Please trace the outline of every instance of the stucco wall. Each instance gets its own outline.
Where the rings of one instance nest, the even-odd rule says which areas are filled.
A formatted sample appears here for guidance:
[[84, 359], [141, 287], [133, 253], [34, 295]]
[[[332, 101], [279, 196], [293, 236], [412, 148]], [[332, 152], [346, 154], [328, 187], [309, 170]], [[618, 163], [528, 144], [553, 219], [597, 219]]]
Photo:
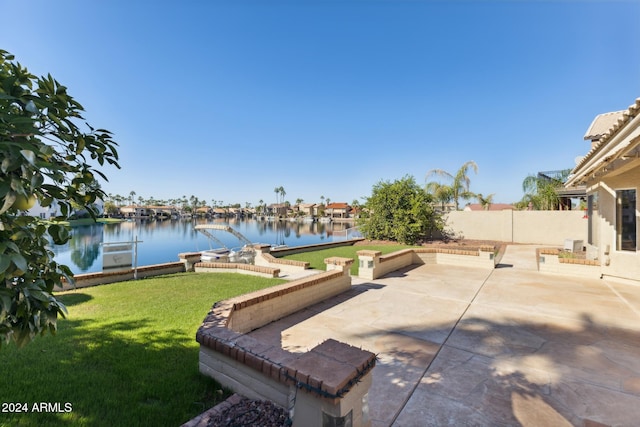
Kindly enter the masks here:
[[467, 239], [493, 240], [517, 243], [546, 244], [557, 246], [563, 246], [565, 239], [587, 240], [587, 222], [584, 218], [584, 212], [578, 210], [570, 211], [519, 211], [505, 210], [503, 211], [457, 211], [449, 212], [446, 217], [447, 227], [457, 235], [461, 235]]
[[[281, 289], [286, 290], [271, 298], [263, 297], [259, 304], [252, 304], [235, 311], [228, 324], [229, 329], [242, 333], [247, 333], [268, 323], [284, 317], [311, 305], [351, 289], [351, 278], [342, 272], [334, 270], [318, 274], [314, 276], [293, 281], [282, 285], [269, 288], [262, 293], [270, 295]], [[293, 291], [289, 292], [297, 283], [303, 285]]]
[[640, 251], [616, 251], [616, 190], [631, 189], [636, 189], [636, 238], [640, 242], [640, 207], [638, 203], [638, 193], [640, 193], [640, 167], [616, 175], [604, 177], [600, 183], [590, 188], [590, 191], [597, 191], [599, 208], [598, 213], [598, 256], [602, 261], [601, 274], [640, 281]]
[[359, 260], [359, 278], [374, 280], [387, 274], [413, 264], [439, 264], [468, 266], [480, 268], [495, 268], [494, 248], [490, 246], [466, 250], [437, 248], [419, 248], [403, 249], [383, 256], [380, 251], [368, 250], [362, 250], [357, 252]]

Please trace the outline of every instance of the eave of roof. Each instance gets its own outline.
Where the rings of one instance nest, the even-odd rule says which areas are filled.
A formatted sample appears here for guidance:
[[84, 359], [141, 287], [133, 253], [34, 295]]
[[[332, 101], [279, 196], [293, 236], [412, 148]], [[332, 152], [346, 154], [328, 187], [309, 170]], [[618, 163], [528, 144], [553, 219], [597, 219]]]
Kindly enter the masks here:
[[[630, 123], [639, 117], [640, 109], [640, 98], [637, 98], [634, 103], [627, 110], [623, 110], [621, 115], [608, 131], [604, 133], [598, 142], [594, 144], [590, 151], [583, 157], [573, 169], [570, 177], [565, 184], [566, 188], [581, 182], [585, 176], [591, 173], [600, 166], [610, 160], [609, 157], [601, 159], [595, 159], [599, 156], [601, 157], [608, 144], [615, 141], [615, 137]], [[616, 155], [616, 152], [611, 155]]]
[[586, 132], [584, 136], [584, 140], [596, 140], [600, 138], [622, 117], [624, 110], [617, 111], [601, 114], [595, 117], [593, 121]]

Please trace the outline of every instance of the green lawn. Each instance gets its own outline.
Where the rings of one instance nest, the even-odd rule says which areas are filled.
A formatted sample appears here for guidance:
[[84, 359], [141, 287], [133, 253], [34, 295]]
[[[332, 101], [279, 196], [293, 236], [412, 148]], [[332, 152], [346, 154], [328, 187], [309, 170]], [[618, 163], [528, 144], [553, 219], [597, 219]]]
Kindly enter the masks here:
[[56, 221], [56, 223], [61, 224], [73, 226], [90, 225], [97, 223], [109, 224], [110, 223], [119, 223], [124, 221], [123, 219], [113, 218], [98, 218], [95, 220], [91, 218], [86, 218], [82, 219], [78, 219], [66, 221]]
[[370, 245], [348, 246], [337, 247], [328, 249], [285, 256], [284, 259], [289, 259], [303, 261], [308, 261], [312, 269], [326, 270], [326, 266], [324, 260], [329, 257], [334, 256], [350, 258], [354, 259], [350, 273], [356, 277], [358, 274], [358, 257], [355, 253], [361, 250], [374, 250], [379, 251], [383, 254], [394, 252], [398, 250], [408, 248], [412, 246], [398, 244], [394, 245]]
[[[81, 289], [60, 294], [69, 311], [68, 319], [59, 320], [58, 335], [39, 337], [21, 350], [11, 345], [0, 348], [0, 403], [26, 403], [30, 413], [0, 413], [0, 426], [178, 426], [215, 404], [224, 396], [219, 385], [198, 372], [198, 346], [194, 334], [213, 303], [237, 295], [277, 284], [284, 281], [234, 274], [205, 274], [187, 273]], [[32, 413], [33, 405], [41, 402], [57, 404], [64, 410], [66, 402], [71, 405], [71, 413]]]

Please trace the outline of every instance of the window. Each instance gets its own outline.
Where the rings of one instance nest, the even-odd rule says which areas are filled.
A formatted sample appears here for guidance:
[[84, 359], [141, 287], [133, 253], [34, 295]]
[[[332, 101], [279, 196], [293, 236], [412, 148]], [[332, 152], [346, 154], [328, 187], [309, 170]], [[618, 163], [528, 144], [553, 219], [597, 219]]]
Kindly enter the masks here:
[[616, 192], [616, 244], [617, 250], [635, 251], [637, 247], [637, 237], [636, 228], [637, 224], [636, 209], [636, 190], [620, 190]]

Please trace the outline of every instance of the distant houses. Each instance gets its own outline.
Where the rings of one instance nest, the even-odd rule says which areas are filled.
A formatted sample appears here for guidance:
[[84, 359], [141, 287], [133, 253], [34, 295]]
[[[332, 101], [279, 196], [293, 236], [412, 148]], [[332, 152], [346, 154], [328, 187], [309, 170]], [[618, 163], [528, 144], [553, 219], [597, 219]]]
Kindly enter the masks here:
[[128, 218], [160, 217], [175, 217], [179, 215], [179, 210], [173, 206], [144, 206], [130, 205], [128, 206], [123, 206], [118, 208], [121, 216]]
[[469, 204], [464, 207], [463, 211], [494, 211], [511, 210], [515, 210], [516, 208], [513, 204], [495, 203], [491, 203], [484, 206], [481, 204], [477, 203], [475, 204]]
[[313, 204], [309, 203], [305, 204], [302, 203], [292, 206], [286, 203], [273, 204], [267, 205], [263, 215], [282, 218], [293, 218], [297, 217], [314, 218], [343, 219], [353, 219], [356, 210], [348, 204], [343, 202], [336, 202], [325, 205], [323, 204]]
[[[60, 217], [62, 214], [60, 206], [56, 200], [53, 200], [51, 205], [45, 207], [40, 205], [38, 200], [33, 207], [27, 211], [30, 216], [37, 217], [44, 220], [48, 220], [56, 217]], [[104, 211], [104, 202], [99, 199], [92, 204], [96, 210], [98, 215], [102, 215]], [[85, 209], [80, 209], [73, 212], [73, 215], [80, 216], [88, 215]]]

